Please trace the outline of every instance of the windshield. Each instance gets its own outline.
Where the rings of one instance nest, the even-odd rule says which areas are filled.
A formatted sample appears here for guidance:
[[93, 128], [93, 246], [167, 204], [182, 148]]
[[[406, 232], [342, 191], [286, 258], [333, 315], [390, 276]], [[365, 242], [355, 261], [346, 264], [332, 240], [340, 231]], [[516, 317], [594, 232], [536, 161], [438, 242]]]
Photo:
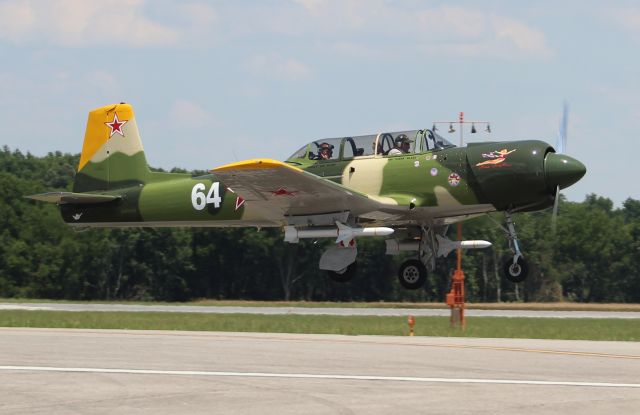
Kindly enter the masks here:
[[312, 143], [307, 144], [291, 155], [287, 160], [303, 159], [316, 160], [338, 160], [340, 153], [340, 148], [341, 138], [333, 138], [331, 139], [323, 139], [311, 142]]
[[350, 159], [354, 157], [367, 156], [375, 155], [374, 154], [376, 138], [376, 135], [367, 135], [363, 136], [347, 137], [344, 139], [343, 150], [343, 159]]
[[450, 142], [443, 137], [438, 134], [431, 131], [432, 130], [427, 130], [428, 134], [427, 134], [435, 149], [440, 149], [444, 148], [455, 147], [455, 145]]
[[417, 136], [417, 140], [415, 150], [415, 152], [423, 152], [435, 150], [452, 147], [456, 146], [450, 142], [443, 137], [436, 133], [428, 129], [420, 130]]
[[295, 159], [306, 158], [308, 152], [309, 144], [305, 144], [305, 145], [291, 155], [287, 160], [291, 159]]

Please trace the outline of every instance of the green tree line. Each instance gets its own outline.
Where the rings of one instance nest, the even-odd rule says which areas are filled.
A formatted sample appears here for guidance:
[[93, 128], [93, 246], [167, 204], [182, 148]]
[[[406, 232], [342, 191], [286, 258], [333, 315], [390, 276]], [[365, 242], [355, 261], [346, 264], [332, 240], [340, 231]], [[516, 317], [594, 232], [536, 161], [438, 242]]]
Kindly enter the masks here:
[[[201, 298], [226, 299], [337, 301], [443, 301], [455, 263], [455, 254], [440, 260], [424, 289], [409, 292], [400, 287], [395, 274], [404, 257], [387, 257], [383, 239], [359, 239], [358, 274], [351, 282], [342, 284], [331, 281], [317, 266], [321, 253], [332, 241], [285, 243], [280, 229], [150, 228], [73, 230], [62, 222], [56, 206], [24, 199], [24, 195], [53, 190], [70, 190], [79, 156], [57, 152], [38, 157], [5, 147], [0, 153], [0, 296], [80, 300], [156, 300], [179, 301]], [[487, 216], [465, 222], [463, 228], [464, 239], [484, 239], [494, 242], [490, 249], [465, 252], [463, 259], [468, 301], [527, 301], [640, 302], [640, 201], [630, 198], [619, 208], [614, 208], [612, 200], [589, 194], [582, 203], [561, 201], [556, 234], [551, 233], [550, 211], [514, 215], [521, 245], [532, 268], [526, 283], [515, 285], [502, 277], [502, 264], [509, 251], [504, 232]], [[502, 222], [502, 215], [495, 213], [492, 219]]]

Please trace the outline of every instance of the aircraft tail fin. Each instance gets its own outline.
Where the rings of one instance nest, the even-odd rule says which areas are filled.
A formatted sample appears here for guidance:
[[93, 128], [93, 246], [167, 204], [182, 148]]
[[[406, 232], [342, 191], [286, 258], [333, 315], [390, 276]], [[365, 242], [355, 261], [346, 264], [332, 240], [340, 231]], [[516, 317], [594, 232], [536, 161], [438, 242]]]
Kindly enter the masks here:
[[104, 191], [144, 184], [148, 180], [150, 173], [138, 130], [132, 105], [121, 103], [98, 108], [89, 113], [81, 156], [73, 188], [73, 192]]

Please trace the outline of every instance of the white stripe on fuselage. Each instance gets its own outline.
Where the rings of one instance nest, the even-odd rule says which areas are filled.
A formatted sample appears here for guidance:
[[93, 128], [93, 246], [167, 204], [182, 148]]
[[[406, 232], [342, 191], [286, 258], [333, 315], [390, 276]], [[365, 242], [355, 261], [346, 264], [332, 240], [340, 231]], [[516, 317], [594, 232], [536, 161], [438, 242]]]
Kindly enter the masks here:
[[[347, 164], [343, 171], [342, 182], [344, 186], [365, 194], [371, 199], [383, 204], [392, 205], [398, 205], [397, 201], [389, 197], [380, 196], [381, 190], [382, 189], [384, 168], [389, 160], [385, 158], [376, 158], [371, 157], [363, 159], [354, 160]], [[352, 173], [351, 169], [355, 170]]]

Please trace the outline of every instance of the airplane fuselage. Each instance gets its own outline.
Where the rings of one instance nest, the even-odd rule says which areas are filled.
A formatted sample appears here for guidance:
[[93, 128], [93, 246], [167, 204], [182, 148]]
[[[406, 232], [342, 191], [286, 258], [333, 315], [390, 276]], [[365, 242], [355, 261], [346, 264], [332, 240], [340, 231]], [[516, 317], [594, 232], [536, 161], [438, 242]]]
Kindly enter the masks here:
[[[545, 167], [548, 154], [555, 158], [552, 148], [543, 141], [517, 141], [474, 144], [460, 148], [455, 147], [423, 152], [392, 156], [378, 155], [357, 156], [349, 159], [313, 160], [306, 157], [288, 159], [289, 164], [319, 177], [342, 185], [381, 203], [388, 207], [389, 212], [396, 212], [392, 223], [426, 223], [438, 218], [451, 217], [457, 220], [470, 215], [497, 210], [538, 210], [552, 205], [555, 186], [565, 187], [573, 183], [574, 176], [555, 181]], [[230, 189], [213, 173], [197, 177], [186, 174], [157, 173], [149, 172], [144, 182], [133, 181], [129, 187], [103, 190], [99, 193], [117, 195], [118, 199], [111, 202], [94, 205], [61, 204], [61, 212], [66, 223], [81, 226], [198, 226], [207, 227], [252, 226], [282, 226], [287, 224], [286, 212], [265, 210], [264, 206], [254, 209]], [[296, 188], [283, 183], [281, 187], [272, 189], [275, 195], [286, 198], [296, 198]], [[569, 157], [562, 156], [579, 172], [581, 164]], [[373, 217], [370, 222], [380, 222]]]
[[75, 227], [283, 227], [286, 242], [295, 243], [304, 238], [335, 237], [335, 244], [322, 254], [318, 265], [335, 281], [347, 282], [356, 274], [357, 238], [394, 235], [387, 242], [387, 254], [396, 255], [403, 251], [417, 251], [417, 259], [408, 259], [399, 268], [399, 283], [407, 289], [419, 289], [426, 280], [427, 272], [435, 270], [435, 259], [457, 248], [484, 248], [491, 244], [487, 241], [449, 241], [446, 237], [446, 225], [491, 211], [504, 211], [512, 256], [504, 265], [505, 276], [512, 282], [522, 282], [528, 273], [528, 266], [520, 250], [511, 213], [544, 209], [558, 201], [558, 191], [578, 181], [586, 172], [585, 165], [568, 156], [559, 154], [544, 141], [489, 142], [456, 147], [434, 131], [426, 129], [324, 139], [306, 144], [284, 162], [268, 159], [244, 160], [215, 168], [205, 175], [194, 177], [188, 174], [152, 172], [148, 167], [133, 108], [122, 102], [90, 111], [78, 168], [72, 192], [51, 192], [27, 196], [32, 199], [58, 204], [65, 222]]

